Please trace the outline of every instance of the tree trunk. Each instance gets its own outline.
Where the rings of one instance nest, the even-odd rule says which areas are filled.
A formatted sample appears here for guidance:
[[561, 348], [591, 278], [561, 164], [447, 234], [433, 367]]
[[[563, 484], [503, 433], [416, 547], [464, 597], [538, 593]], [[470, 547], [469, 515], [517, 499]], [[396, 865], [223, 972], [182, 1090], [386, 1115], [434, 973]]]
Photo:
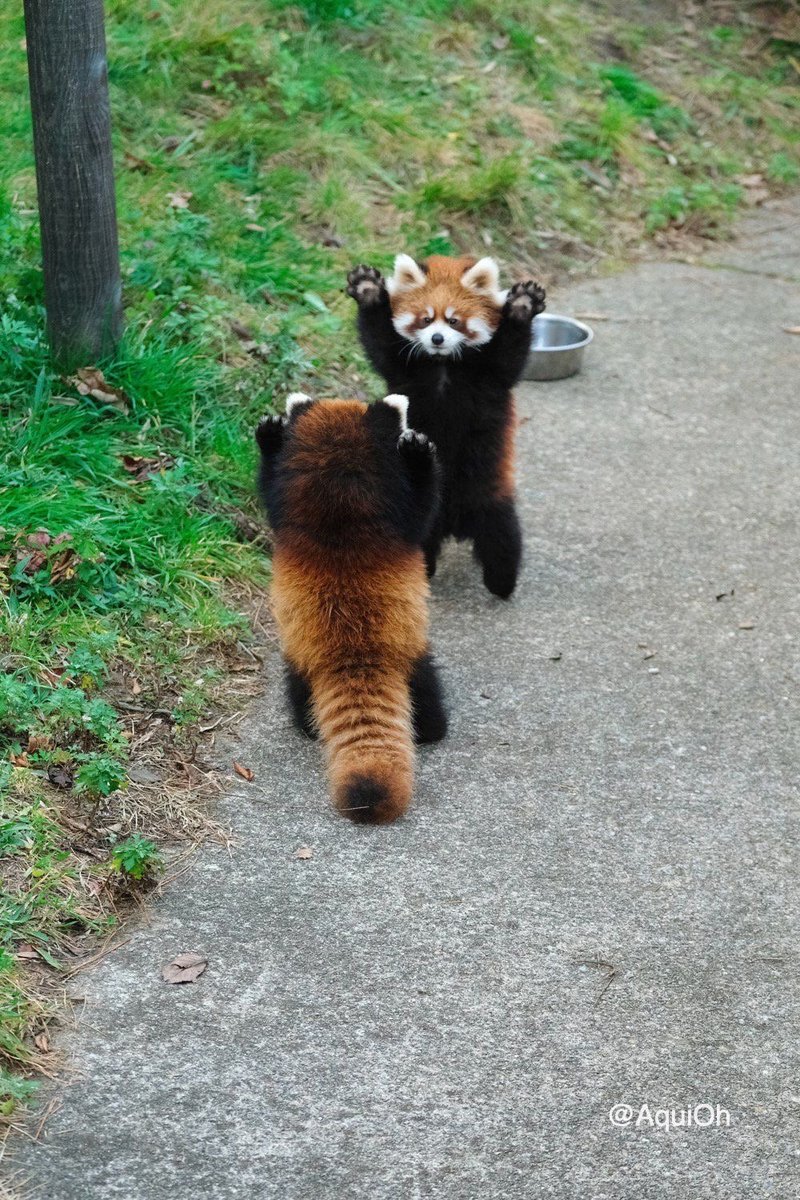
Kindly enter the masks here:
[[121, 286], [117, 236], [103, 7], [103, 0], [24, 0], [28, 58], [49, 344], [55, 359], [65, 366], [85, 365], [114, 350], [122, 329]]

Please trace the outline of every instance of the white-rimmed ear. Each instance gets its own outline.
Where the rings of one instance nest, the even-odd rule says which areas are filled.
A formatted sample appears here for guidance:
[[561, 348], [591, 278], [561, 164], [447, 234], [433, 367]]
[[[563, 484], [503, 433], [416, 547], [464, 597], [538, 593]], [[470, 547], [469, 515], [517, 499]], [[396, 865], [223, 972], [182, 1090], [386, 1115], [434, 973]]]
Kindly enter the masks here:
[[383, 398], [382, 402], [396, 409], [400, 417], [401, 430], [404, 431], [408, 428], [407, 421], [407, 417], [409, 401], [407, 396], [399, 394], [390, 394]]
[[289, 417], [295, 408], [303, 404], [312, 403], [312, 398], [303, 393], [292, 393], [287, 397], [285, 407], [286, 416]]
[[386, 287], [390, 296], [425, 285], [426, 280], [425, 273], [416, 261], [408, 254], [398, 254], [395, 259], [393, 276], [386, 280]]
[[502, 293], [499, 287], [499, 270], [498, 265], [492, 257], [484, 257], [465, 271], [461, 277], [462, 286], [477, 293], [490, 296], [498, 303], [502, 303]]

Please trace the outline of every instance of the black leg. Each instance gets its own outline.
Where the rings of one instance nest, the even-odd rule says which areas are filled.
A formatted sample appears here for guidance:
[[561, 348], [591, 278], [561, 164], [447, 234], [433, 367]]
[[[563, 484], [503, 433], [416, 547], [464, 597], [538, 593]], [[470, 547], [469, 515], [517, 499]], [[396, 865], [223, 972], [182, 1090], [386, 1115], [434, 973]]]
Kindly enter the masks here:
[[443, 540], [443, 534], [437, 524], [428, 536], [423, 545], [427, 574], [429, 579], [435, 575], [439, 556]]
[[439, 677], [431, 652], [426, 652], [415, 663], [410, 682], [411, 697], [415, 738], [418, 743], [427, 743], [441, 740], [447, 734], [447, 719]]
[[286, 668], [286, 679], [287, 697], [295, 722], [301, 731], [311, 738], [316, 738], [317, 733], [312, 716], [311, 690], [309, 684], [297, 670], [287, 663]]
[[426, 543], [438, 515], [440, 500], [440, 470], [434, 445], [424, 434], [409, 429], [403, 432], [398, 440], [397, 447], [406, 468], [412, 489], [412, 519], [408, 534], [415, 540]]
[[512, 498], [495, 502], [477, 513], [475, 521], [474, 548], [475, 556], [483, 568], [483, 579], [488, 590], [502, 599], [508, 599], [515, 589], [522, 553], [522, 537], [519, 522]]

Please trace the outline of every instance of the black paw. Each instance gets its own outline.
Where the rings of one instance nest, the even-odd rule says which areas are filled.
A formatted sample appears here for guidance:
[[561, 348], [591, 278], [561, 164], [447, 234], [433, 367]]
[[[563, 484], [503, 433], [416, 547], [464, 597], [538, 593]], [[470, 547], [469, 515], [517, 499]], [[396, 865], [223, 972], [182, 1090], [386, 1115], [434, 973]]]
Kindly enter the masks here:
[[360, 305], [368, 306], [377, 303], [385, 292], [385, 284], [380, 271], [365, 264], [360, 264], [350, 271], [347, 278], [347, 293]]
[[436, 458], [436, 448], [433, 442], [424, 434], [408, 428], [400, 436], [397, 443], [398, 451], [410, 462], [427, 462]]
[[528, 322], [545, 309], [545, 291], [542, 286], [530, 280], [526, 280], [513, 285], [508, 293], [505, 307], [507, 314], [515, 320]]
[[500, 599], [508, 600], [514, 591], [517, 583], [517, 574], [515, 570], [491, 569], [484, 568], [483, 577], [484, 584], [488, 591]]
[[260, 421], [255, 432], [256, 441], [260, 448], [265, 450], [274, 449], [280, 446], [286, 426], [286, 418], [281, 415], [266, 415]]

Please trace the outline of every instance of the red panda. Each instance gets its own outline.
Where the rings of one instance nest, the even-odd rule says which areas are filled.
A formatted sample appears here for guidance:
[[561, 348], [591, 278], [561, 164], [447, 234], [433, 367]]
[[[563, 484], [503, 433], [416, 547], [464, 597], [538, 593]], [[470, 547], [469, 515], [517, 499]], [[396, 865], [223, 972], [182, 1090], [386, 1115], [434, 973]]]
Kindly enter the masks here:
[[471, 539], [488, 590], [505, 600], [516, 586], [523, 542], [514, 502], [514, 436], [516, 417], [511, 389], [520, 378], [530, 348], [532, 319], [545, 308], [545, 290], [531, 280], [516, 284], [506, 292], [500, 288], [498, 267], [493, 259], [432, 257], [421, 264], [403, 253], [396, 258], [392, 276], [386, 281], [375, 268], [361, 264], [349, 273], [347, 291], [358, 303], [358, 328], [367, 356], [391, 389], [409, 396], [409, 422], [435, 442], [443, 474], [442, 505], [424, 546], [429, 575], [433, 575], [443, 538]]
[[259, 487], [274, 531], [272, 602], [285, 660], [289, 700], [297, 723], [308, 735], [320, 734], [326, 750], [332, 798], [337, 809], [358, 823], [390, 822], [402, 814], [411, 802], [414, 766], [414, 741], [438, 741], [446, 733], [446, 719], [438, 677], [428, 643], [428, 585], [421, 545], [435, 517], [438, 500], [438, 466], [430, 440], [406, 427], [407, 398], [393, 395], [371, 406], [356, 400], [311, 401], [306, 395], [289, 396], [286, 417], [265, 417], [255, 432], [261, 456]]

